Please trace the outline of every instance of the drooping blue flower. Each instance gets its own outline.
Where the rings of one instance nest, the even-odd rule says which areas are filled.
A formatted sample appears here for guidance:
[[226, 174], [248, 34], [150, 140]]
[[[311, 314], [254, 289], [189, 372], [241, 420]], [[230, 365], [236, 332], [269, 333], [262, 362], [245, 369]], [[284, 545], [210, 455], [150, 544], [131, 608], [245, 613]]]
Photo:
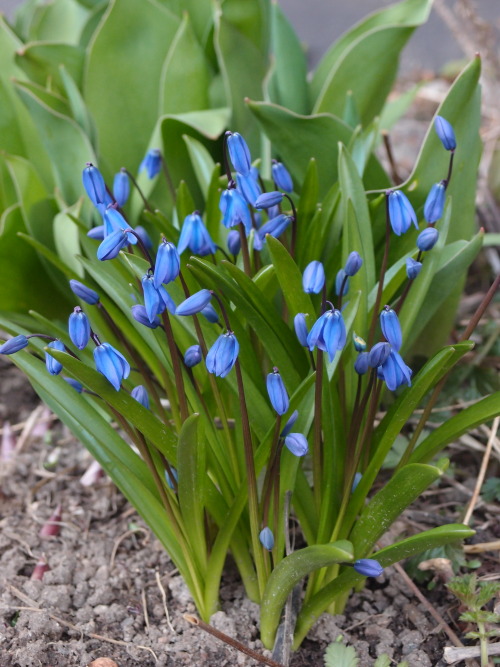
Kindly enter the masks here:
[[130, 370], [130, 365], [122, 354], [108, 343], [102, 343], [95, 348], [93, 352], [94, 359], [97, 371], [104, 375], [111, 384], [117, 392], [120, 388], [121, 382], [129, 376]]
[[233, 133], [227, 132], [227, 147], [231, 161], [235, 170], [241, 174], [248, 174], [251, 168], [251, 155], [247, 144], [244, 138], [237, 132]]
[[237, 185], [238, 189], [248, 204], [255, 206], [256, 201], [262, 192], [259, 182], [258, 182], [251, 170], [247, 174], [237, 173]]
[[212, 297], [211, 291], [206, 289], [202, 289], [184, 300], [176, 309], [176, 314], [182, 316], [187, 316], [196, 314], [202, 311], [210, 301]]
[[314, 260], [309, 263], [303, 272], [302, 283], [304, 292], [309, 293], [320, 293], [325, 283], [325, 274], [323, 264], [319, 261]]
[[335, 287], [335, 292], [338, 297], [342, 289], [342, 296], [344, 296], [348, 293], [349, 289], [349, 280], [346, 274], [344, 269], [340, 269], [336, 274]]
[[10, 339], [1, 345], [0, 346], [0, 354], [10, 355], [15, 353], [19, 351], [27, 346], [29, 342], [25, 335], [19, 335]]
[[291, 193], [293, 190], [293, 182], [291, 176], [286, 168], [283, 163], [277, 161], [273, 161], [272, 168], [272, 177], [274, 182], [276, 186], [287, 193]]
[[362, 473], [358, 472], [356, 472], [354, 476], [351, 488], [351, 493], [353, 493], [357, 487], [362, 478]]
[[117, 174], [115, 174], [113, 186], [113, 195], [116, 201], [120, 207], [124, 206], [128, 199], [130, 191], [130, 185], [128, 175], [125, 169], [121, 169]]
[[201, 310], [201, 314], [210, 322], [213, 323], [217, 323], [219, 320], [219, 316], [217, 312], [210, 302]]
[[216, 247], [198, 212], [186, 216], [183, 224], [177, 248], [180, 256], [188, 246], [192, 253], [203, 256], [216, 253]]
[[442, 217], [445, 203], [446, 189], [444, 184], [441, 182], [433, 185], [427, 197], [424, 207], [424, 216], [427, 222], [432, 224], [438, 221]]
[[407, 276], [409, 280], [414, 280], [419, 274], [422, 268], [422, 263], [413, 259], [413, 258], [409, 257], [406, 261], [406, 270]]
[[398, 351], [392, 350], [379, 369], [380, 374], [383, 378], [389, 390], [392, 391], [396, 390], [399, 386], [404, 385], [411, 386], [411, 382], [412, 370], [406, 365]]
[[[45, 353], [45, 357], [46, 367], [48, 371], [51, 375], [58, 375], [61, 371], [63, 367], [61, 363], [48, 353]], [[61, 351], [65, 351], [65, 347], [62, 341], [57, 339], [49, 343], [47, 347], [56, 350]]]
[[81, 350], [85, 348], [90, 338], [90, 323], [87, 316], [80, 307], [76, 307], [69, 317], [68, 325], [69, 335], [71, 340], [76, 347]]
[[[115, 231], [119, 230], [130, 230], [128, 223], [118, 210], [117, 210], [111, 206], [104, 211], [104, 229], [106, 237]], [[128, 232], [127, 238], [127, 242], [132, 245], [137, 244], [137, 237], [130, 231]]]
[[308, 340], [308, 336], [309, 332], [306, 323], [306, 314], [302, 313], [298, 313], [294, 318], [294, 326], [295, 332], [300, 343], [304, 348], [309, 346]]
[[102, 261], [109, 260], [117, 257], [123, 247], [128, 244], [127, 231], [118, 228], [117, 230], [108, 235], [100, 244], [97, 251], [97, 258]]
[[87, 232], [87, 237], [92, 238], [90, 239], [102, 241], [105, 237], [105, 227], [104, 225], [100, 225], [92, 228]]
[[153, 179], [161, 170], [161, 164], [162, 158], [161, 153], [159, 149], [152, 149], [148, 151], [145, 157], [142, 161], [139, 168], [139, 173], [145, 169], [149, 178], [149, 179]]
[[225, 378], [233, 367], [237, 359], [239, 350], [239, 344], [233, 332], [229, 331], [222, 335], [217, 339], [208, 352], [206, 359], [206, 365], [208, 372], [212, 373], [219, 377]]
[[353, 566], [355, 571], [360, 574], [367, 577], [378, 577], [383, 573], [384, 569], [379, 562], [373, 559], [359, 559], [354, 562]]
[[369, 354], [366, 352], [360, 352], [357, 357], [354, 363], [354, 367], [355, 371], [358, 375], [362, 375], [366, 374], [369, 368]]
[[350, 277], [354, 276], [358, 272], [364, 262], [358, 252], [354, 251], [349, 254], [344, 269], [346, 275]]
[[[171, 490], [175, 491], [175, 486], [177, 484], [178, 480], [178, 474], [177, 470], [173, 467], [171, 465], [171, 471], [174, 478], [174, 480], [171, 479], [170, 474], [166, 469], [165, 472], [165, 477], [167, 484], [167, 485]], [[175, 480], [175, 484], [174, 483]]]
[[277, 368], [274, 369], [273, 373], [268, 373], [266, 383], [269, 399], [274, 409], [280, 416], [286, 413], [289, 407], [289, 397], [283, 381]]
[[82, 283], [73, 279], [69, 281], [70, 287], [74, 294], [85, 302], [90, 305], [96, 305], [100, 299], [98, 293], [93, 290]]
[[152, 249], [153, 245], [152, 241], [146, 229], [142, 225], [137, 225], [134, 230], [135, 234], [139, 237], [143, 244], [146, 248], [148, 250]]
[[308, 443], [306, 438], [303, 434], [299, 433], [289, 433], [285, 438], [285, 445], [292, 454], [298, 457], [301, 457], [306, 455], [308, 451]]
[[450, 151], [454, 151], [456, 148], [456, 140], [454, 131], [452, 126], [447, 120], [442, 117], [438, 115], [435, 119], [434, 123], [436, 132], [443, 145], [446, 150]]
[[241, 194], [237, 189], [232, 188], [223, 191], [220, 198], [219, 207], [223, 215], [222, 223], [227, 229], [238, 225], [241, 223], [244, 225], [247, 236], [251, 233], [252, 223], [250, 212], [247, 203]]
[[146, 389], [143, 385], [139, 385], [134, 387], [131, 392], [131, 396], [144, 407], [149, 410], [150, 405], [148, 393]]
[[240, 252], [241, 246], [241, 240], [240, 236], [239, 231], [235, 230], [231, 230], [228, 234], [227, 239], [227, 246], [230, 253], [236, 256]]
[[95, 206], [106, 203], [106, 187], [103, 176], [97, 168], [91, 163], [87, 163], [82, 175], [82, 179], [84, 187], [90, 199]]
[[282, 201], [284, 197], [283, 193], [276, 191], [266, 192], [260, 195], [255, 202], [254, 206], [258, 209], [267, 209], [271, 207], [279, 205]]
[[277, 238], [286, 230], [293, 220], [292, 216], [285, 214], [279, 214], [278, 216], [273, 218], [267, 222], [258, 230], [258, 234], [260, 238], [264, 241], [267, 234]]
[[173, 281], [178, 277], [180, 270], [180, 259], [178, 251], [174, 244], [163, 238], [159, 246], [156, 259], [154, 273], [154, 286], [158, 289], [162, 283], [168, 284]]
[[280, 434], [280, 438], [284, 438], [289, 434], [299, 415], [298, 410], [295, 410], [290, 417], [284, 427]]
[[161, 284], [157, 291], [160, 297], [160, 302], [158, 314], [164, 313], [165, 307], [171, 314], [176, 315], [176, 307], [175, 303], [170, 295], [164, 287]]
[[187, 367], [191, 368], [198, 364], [202, 359], [202, 351], [200, 345], [193, 345], [186, 349], [184, 356], [184, 361]]
[[405, 194], [399, 190], [389, 192], [388, 199], [389, 221], [395, 234], [399, 236], [407, 231], [413, 223], [418, 230], [418, 224], [415, 212], [411, 204]]
[[144, 297], [144, 304], [149, 321], [152, 323], [160, 311], [160, 302], [163, 307], [162, 310], [164, 310], [164, 306], [163, 301], [160, 297], [159, 293], [154, 284], [154, 278], [152, 274], [149, 273], [142, 277], [142, 285]]
[[259, 535], [259, 539], [263, 547], [268, 551], [272, 551], [274, 544], [274, 537], [272, 532], [270, 528], [266, 526], [261, 531]]
[[330, 362], [332, 362], [337, 350], [341, 350], [344, 346], [346, 341], [346, 331], [345, 326], [341, 312], [336, 309], [326, 311], [320, 316], [311, 329], [308, 335], [307, 340], [311, 352], [316, 347], [328, 353]]
[[402, 335], [401, 326], [396, 312], [388, 306], [385, 306], [380, 315], [380, 322], [383, 335], [390, 344], [396, 351], [400, 350], [402, 343]]
[[63, 380], [70, 386], [78, 393], [82, 393], [83, 391], [83, 386], [80, 382], [73, 378], [63, 376]]
[[430, 251], [434, 246], [438, 240], [439, 234], [438, 230], [433, 227], [428, 227], [419, 234], [416, 242], [418, 249], [422, 251]]
[[391, 351], [390, 343], [385, 342], [379, 342], [373, 346], [369, 353], [368, 360], [369, 366], [372, 368], [377, 368], [383, 364], [388, 357]]
[[132, 315], [135, 320], [141, 324], [149, 328], [154, 329], [160, 325], [160, 321], [159, 317], [155, 317], [153, 321], [150, 322], [146, 309], [143, 305], [135, 305], [131, 307]]
[[366, 350], [367, 344], [366, 346], [366, 341], [359, 336], [355, 333], [353, 331], [353, 341], [355, 349], [358, 352], [363, 352]]

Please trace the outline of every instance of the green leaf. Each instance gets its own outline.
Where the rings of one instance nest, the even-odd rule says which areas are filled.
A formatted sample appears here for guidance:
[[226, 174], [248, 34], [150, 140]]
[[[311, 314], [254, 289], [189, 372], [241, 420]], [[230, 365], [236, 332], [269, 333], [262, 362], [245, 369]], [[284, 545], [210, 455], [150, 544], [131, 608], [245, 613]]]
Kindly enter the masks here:
[[63, 66], [77, 85], [81, 87], [85, 53], [82, 47], [61, 42], [34, 42], [27, 45], [16, 54], [16, 64], [26, 73], [30, 80], [42, 86], [46, 86], [50, 83], [51, 89], [54, 85], [58, 89], [64, 89], [64, 84], [60, 72], [60, 67]]
[[71, 207], [67, 212], [62, 212], [56, 215], [53, 222], [53, 232], [56, 249], [58, 254], [66, 264], [80, 279], [84, 278], [85, 273], [81, 264], [77, 257], [80, 253], [79, 232], [79, 227], [70, 216], [71, 215], [78, 217], [80, 206]]
[[500, 414], [500, 392], [496, 392], [478, 401], [473, 405], [460, 411], [458, 414], [452, 417], [432, 432], [428, 437], [423, 440], [415, 450], [411, 458], [411, 462], [426, 462], [430, 460], [448, 444], [474, 428], [491, 420]]
[[37, 5], [33, 19], [30, 23], [30, 27], [28, 35], [30, 41], [58, 41], [63, 35], [66, 43], [75, 44], [79, 42], [80, 35], [88, 15], [88, 11], [77, 2], [73, 0], [53, 0], [48, 3], [37, 3]]
[[214, 162], [207, 148], [200, 142], [196, 139], [188, 135], [182, 135], [186, 144], [194, 171], [201, 191], [204, 195], [208, 191], [211, 181], [215, 166]]
[[290, 313], [293, 317], [298, 313], [305, 313], [314, 316], [315, 312], [310, 296], [303, 291], [302, 284], [302, 274], [290, 254], [280, 241], [268, 235], [266, 242], [272, 259], [274, 268]]
[[313, 545], [297, 551], [283, 559], [272, 572], [265, 589], [261, 605], [261, 640], [266, 648], [271, 648], [273, 644], [282, 609], [288, 596], [298, 582], [313, 571], [337, 563], [353, 561], [352, 545], [346, 541], [339, 541], [333, 543], [321, 545]]
[[354, 648], [351, 646], [347, 646], [341, 642], [341, 636], [338, 640], [328, 645], [324, 657], [325, 667], [358, 667], [359, 663], [359, 659]]

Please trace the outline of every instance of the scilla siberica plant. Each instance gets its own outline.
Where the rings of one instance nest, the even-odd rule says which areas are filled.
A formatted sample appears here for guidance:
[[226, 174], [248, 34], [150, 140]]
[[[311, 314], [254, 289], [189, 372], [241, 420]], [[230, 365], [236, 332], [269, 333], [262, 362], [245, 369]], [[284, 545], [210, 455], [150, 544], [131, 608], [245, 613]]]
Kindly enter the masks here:
[[[294, 643], [297, 647], [318, 615], [327, 608], [341, 610], [347, 592], [365, 576], [378, 576], [388, 564], [417, 552], [471, 535], [467, 526], [443, 525], [379, 550], [376, 543], [402, 511], [445, 471], [447, 460], [428, 463], [441, 448], [465, 429], [499, 411], [487, 398], [468, 409], [469, 416], [450, 428], [451, 420], [415, 446], [426, 421], [421, 419], [392, 478], [373, 492], [380, 469], [395, 439], [419, 403], [471, 346], [467, 339], [481, 313], [473, 321], [460, 342], [439, 351], [416, 375], [406, 351], [405, 306], [416, 292], [449, 221], [445, 198], [452, 171], [455, 144], [453, 129], [438, 117], [435, 130], [450, 154], [448, 175], [431, 189], [423, 211], [426, 222], [421, 225], [407, 193], [390, 188], [373, 202], [385, 201], [385, 241], [377, 279], [371, 283], [366, 274], [374, 268], [373, 253], [363, 241], [361, 230], [345, 239], [337, 260], [325, 264], [321, 256], [305, 261], [300, 207], [295, 205], [291, 178], [283, 163], [274, 163], [272, 184], [257, 173], [244, 137], [227, 131], [224, 144], [225, 186], [219, 193], [219, 223], [240, 241], [231, 243], [232, 258], [212, 240], [215, 221], [196, 211], [187, 212], [177, 228], [169, 223], [162, 234], [135, 231], [121, 209], [127, 189], [121, 176], [112, 196], [98, 168], [89, 164], [83, 170], [83, 185], [104, 225], [100, 234], [88, 233], [96, 258], [85, 263], [90, 275], [113, 285], [105, 297], [85, 283], [72, 278], [69, 286], [80, 302], [69, 316], [69, 329], [54, 334], [21, 333], [1, 345], [0, 354], [24, 355], [31, 338], [48, 338], [45, 367], [53, 377], [63, 371], [71, 376], [57, 386], [79, 434], [79, 423], [96, 419], [103, 406], [120, 426], [123, 438], [100, 416], [96, 456], [154, 530], [185, 579], [201, 615], [207, 620], [217, 608], [219, 582], [227, 553], [231, 550], [249, 597], [261, 603], [261, 630], [264, 644], [272, 646], [283, 606], [294, 586], [307, 576], [305, 598], [296, 623]], [[399, 261], [400, 270], [389, 267], [390, 247], [416, 227], [416, 247]], [[292, 553], [288, 544], [287, 492], [307, 546]], [[160, 174], [162, 155], [153, 150], [140, 165], [152, 179]], [[48, 394], [33, 355], [23, 359], [42, 394]], [[382, 401], [391, 405], [378, 426], [374, 421]], [[286, 185], [287, 192], [265, 192], [267, 186]], [[194, 255], [183, 258], [188, 247]]]

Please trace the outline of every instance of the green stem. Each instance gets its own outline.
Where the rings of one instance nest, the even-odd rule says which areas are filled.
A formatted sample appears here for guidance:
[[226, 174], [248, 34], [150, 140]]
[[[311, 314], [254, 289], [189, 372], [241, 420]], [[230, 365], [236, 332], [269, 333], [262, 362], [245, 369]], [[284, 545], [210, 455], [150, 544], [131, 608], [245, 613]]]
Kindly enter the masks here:
[[174, 340], [173, 331], [168, 313], [166, 310], [161, 314], [164, 330], [165, 332], [170, 353], [179, 403], [181, 418], [183, 422], [187, 419], [189, 414], [181, 366], [177, 347]]
[[386, 232], [384, 253], [379, 278], [376, 300], [374, 306], [370, 328], [367, 342], [368, 350], [372, 347], [374, 339], [376, 325], [378, 320], [379, 311], [382, 297], [385, 275], [387, 269], [390, 244], [390, 233], [391, 231], [389, 213], [389, 193], [386, 193]]

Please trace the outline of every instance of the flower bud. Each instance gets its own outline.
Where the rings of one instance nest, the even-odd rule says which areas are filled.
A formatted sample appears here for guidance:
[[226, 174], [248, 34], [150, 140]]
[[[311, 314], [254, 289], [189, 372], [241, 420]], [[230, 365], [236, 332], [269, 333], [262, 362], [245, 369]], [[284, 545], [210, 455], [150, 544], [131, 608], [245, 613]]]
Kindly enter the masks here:
[[109, 260], [117, 257], [123, 247], [128, 244], [127, 230], [117, 229], [106, 237], [101, 243], [97, 251], [97, 258], [102, 261]]
[[366, 374], [370, 366], [369, 363], [369, 354], [366, 352], [360, 352], [357, 357], [355, 361], [354, 366], [355, 371], [358, 375], [362, 375]]
[[353, 333], [353, 341], [355, 349], [358, 352], [363, 352], [365, 351], [367, 346], [365, 340], [363, 339], [355, 333]]
[[191, 368], [198, 364], [202, 359], [202, 353], [200, 345], [194, 345], [189, 347], [186, 351], [184, 355], [184, 361], [187, 367]]
[[163, 239], [158, 249], [154, 272], [154, 286], [158, 289], [162, 283], [168, 283], [174, 281], [180, 273], [180, 259], [178, 251], [174, 244]]
[[116, 391], [120, 390], [121, 381], [129, 376], [130, 370], [130, 366], [124, 356], [108, 343], [103, 343], [95, 348], [93, 352], [94, 359], [97, 371], [104, 375], [108, 381], [112, 384]]
[[335, 292], [337, 296], [341, 295], [340, 293], [342, 289], [342, 296], [344, 296], [348, 293], [349, 289], [349, 280], [346, 274], [344, 269], [340, 269], [336, 274], [335, 287]]
[[73, 279], [69, 281], [70, 287], [74, 294], [79, 297], [83, 301], [90, 305], [96, 305], [100, 299], [98, 293], [93, 290], [82, 283]]
[[406, 195], [400, 190], [392, 191], [388, 194], [388, 206], [389, 220], [394, 233], [399, 236], [407, 231], [410, 227], [412, 223], [418, 228], [417, 218], [414, 210]]
[[395, 311], [388, 306], [385, 307], [380, 314], [380, 322], [383, 335], [390, 344], [396, 351], [400, 350], [402, 343], [402, 332], [398, 317]]
[[222, 335], [217, 339], [208, 352], [205, 362], [208, 372], [212, 373], [219, 377], [225, 378], [233, 367], [237, 359], [239, 351], [239, 344], [233, 332], [228, 331], [227, 333]]
[[139, 168], [139, 173], [145, 169], [149, 178], [149, 179], [153, 179], [161, 170], [161, 164], [162, 158], [161, 153], [159, 149], [152, 149], [148, 151], [145, 157], [142, 161]]
[[131, 392], [131, 396], [144, 407], [148, 410], [150, 406], [148, 393], [143, 385], [139, 385], [134, 387]]
[[269, 234], [275, 238], [278, 238], [288, 227], [292, 221], [293, 218], [291, 216], [284, 214], [279, 214], [277, 217], [273, 218], [263, 225], [258, 231], [258, 233], [261, 239], [264, 240], [266, 235]]
[[240, 252], [241, 246], [241, 240], [240, 236], [239, 231], [235, 230], [231, 230], [228, 235], [227, 240], [227, 246], [230, 253], [236, 256]]
[[286, 167], [282, 163], [277, 161], [273, 161], [272, 168], [272, 177], [277, 188], [278, 188], [290, 194], [293, 190], [293, 182], [291, 177]]
[[67, 377], [64, 376], [63, 378], [66, 383], [74, 389], [78, 393], [82, 393], [83, 389], [83, 385], [80, 382], [73, 378]]
[[134, 305], [131, 309], [132, 315], [135, 320], [141, 324], [149, 328], [153, 329], [157, 328], [160, 324], [160, 320], [157, 316], [150, 322], [146, 309], [143, 305]]
[[354, 562], [353, 567], [357, 573], [367, 577], [378, 577], [383, 573], [384, 569], [379, 562], [373, 559], [359, 559]]
[[363, 263], [362, 259], [358, 252], [352, 251], [348, 257], [344, 268], [345, 274], [350, 277], [355, 275], [361, 267]]
[[282, 379], [276, 367], [273, 373], [268, 374], [266, 384], [268, 393], [272, 406], [279, 416], [286, 413], [289, 407], [289, 397]]
[[123, 169], [114, 176], [113, 191], [113, 195], [116, 201], [120, 207], [123, 207], [127, 201], [129, 196], [130, 188], [129, 179], [125, 169]]
[[441, 183], [434, 184], [431, 189], [424, 205], [424, 216], [427, 222], [432, 224], [438, 221], [442, 217], [444, 209], [446, 190], [445, 186], [442, 181]]
[[303, 434], [299, 433], [289, 433], [285, 438], [285, 445], [292, 454], [298, 457], [301, 457], [306, 455], [308, 451], [308, 443], [306, 438]]
[[250, 170], [247, 174], [237, 173], [237, 185], [238, 189], [247, 203], [254, 206], [262, 191], [259, 183]]
[[[57, 375], [62, 371], [63, 365], [51, 355], [47, 353], [45, 355], [46, 367], [48, 371], [51, 375]], [[59, 340], [57, 339], [49, 343], [47, 347], [56, 350], [61, 351], [65, 351], [65, 345]]]
[[452, 126], [447, 120], [442, 117], [438, 115], [435, 119], [434, 124], [436, 132], [443, 145], [446, 150], [450, 151], [454, 151], [456, 148], [456, 140], [454, 131]]
[[88, 162], [82, 174], [82, 181], [87, 194], [94, 205], [106, 203], [106, 186], [102, 175], [98, 169], [91, 163]]
[[229, 156], [235, 170], [241, 174], [246, 174], [250, 172], [251, 166], [251, 155], [247, 144], [244, 138], [237, 132], [233, 133], [229, 132], [226, 134], [227, 138], [227, 145]]
[[28, 339], [23, 335], [19, 335], [12, 338], [7, 341], [0, 346], [0, 354], [10, 355], [15, 353], [26, 347], [28, 344]]
[[307, 328], [306, 321], [306, 315], [303, 313], [298, 313], [294, 319], [294, 324], [295, 332], [300, 343], [304, 348], [309, 346], [307, 338], [309, 333]]
[[407, 258], [406, 263], [406, 270], [407, 276], [409, 280], [414, 280], [419, 274], [422, 268], [422, 263], [417, 261], [412, 258]]
[[176, 309], [176, 314], [182, 316], [187, 316], [196, 314], [202, 311], [210, 301], [212, 297], [212, 293], [206, 289], [202, 289], [189, 297], [180, 304]]
[[76, 307], [69, 317], [68, 327], [70, 338], [74, 345], [81, 350], [85, 348], [90, 338], [90, 324], [87, 316], [80, 307]]
[[382, 365], [389, 355], [391, 350], [389, 343], [385, 342], [381, 342], [374, 345], [372, 349], [370, 350], [368, 359], [368, 363], [371, 368], [376, 368]]
[[219, 316], [217, 312], [211, 303], [209, 303], [201, 310], [201, 314], [210, 322], [213, 323], [217, 323], [219, 320]]
[[433, 227], [428, 227], [419, 234], [416, 242], [418, 249], [422, 251], [429, 251], [433, 248], [437, 241], [439, 236], [439, 233], [437, 229]]
[[258, 209], [267, 209], [274, 206], [279, 205], [282, 201], [284, 197], [283, 193], [276, 191], [267, 192], [260, 195], [255, 202], [254, 207]]
[[105, 235], [105, 229], [104, 225], [101, 225], [94, 227], [87, 232], [87, 237], [92, 239], [101, 241], [104, 239]]
[[312, 261], [307, 266], [304, 271], [302, 280], [304, 293], [320, 293], [325, 283], [325, 274], [323, 264], [319, 261]]
[[271, 551], [274, 546], [274, 537], [272, 532], [270, 528], [266, 526], [266, 527], [262, 529], [259, 535], [259, 539], [262, 545], [266, 550]]

